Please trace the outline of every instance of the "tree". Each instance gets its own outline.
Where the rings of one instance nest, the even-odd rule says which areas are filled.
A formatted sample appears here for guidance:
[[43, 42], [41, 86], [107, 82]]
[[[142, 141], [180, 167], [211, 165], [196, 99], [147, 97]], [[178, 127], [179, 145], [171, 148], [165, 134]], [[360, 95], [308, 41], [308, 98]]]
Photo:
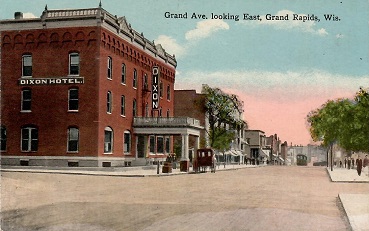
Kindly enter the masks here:
[[237, 95], [232, 94], [228, 94], [224, 92], [218, 88], [212, 88], [207, 85], [203, 85], [202, 92], [204, 94], [204, 98], [201, 104], [202, 109], [205, 113], [208, 118], [209, 124], [209, 129], [208, 133], [210, 142], [210, 146], [219, 150], [225, 150], [229, 145], [232, 139], [234, 139], [234, 132], [232, 135], [227, 128], [238, 129], [242, 127], [247, 126], [247, 123], [240, 118], [242, 114], [243, 110], [243, 102], [239, 99]]
[[369, 94], [365, 89], [360, 88], [355, 97], [354, 100], [347, 99], [329, 100], [319, 108], [309, 113], [307, 119], [310, 129], [310, 133], [314, 141], [322, 141], [323, 146], [328, 146], [336, 142], [343, 148], [349, 151], [369, 151]]

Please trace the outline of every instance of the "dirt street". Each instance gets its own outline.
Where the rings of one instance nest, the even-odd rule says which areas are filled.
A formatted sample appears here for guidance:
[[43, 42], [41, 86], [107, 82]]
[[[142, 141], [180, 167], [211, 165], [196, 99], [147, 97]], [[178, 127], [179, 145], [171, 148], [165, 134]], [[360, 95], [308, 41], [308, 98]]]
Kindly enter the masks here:
[[56, 174], [2, 172], [1, 186], [2, 226], [3, 231], [14, 230], [18, 231], [27, 230], [55, 231], [60, 230], [125, 230], [177, 230], [181, 231], [194, 230], [305, 230], [349, 230], [347, 222], [337, 200], [338, 193], [369, 193], [369, 184], [351, 183], [331, 183], [324, 167], [302, 167], [268, 166], [257, 168], [250, 168], [231, 171], [219, 171], [215, 173], [189, 174], [158, 177], [115, 177]]

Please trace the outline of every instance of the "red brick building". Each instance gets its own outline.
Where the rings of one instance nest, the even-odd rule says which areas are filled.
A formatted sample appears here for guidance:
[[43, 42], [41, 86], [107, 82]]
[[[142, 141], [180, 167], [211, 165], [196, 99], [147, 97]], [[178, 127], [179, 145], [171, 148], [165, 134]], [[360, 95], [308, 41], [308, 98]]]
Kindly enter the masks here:
[[172, 137], [177, 131], [168, 132], [167, 121], [153, 120], [153, 117], [173, 118], [174, 106], [174, 87], [176, 63], [175, 57], [166, 53], [160, 45], [156, 45], [132, 28], [123, 17], [119, 18], [100, 8], [65, 10], [44, 10], [40, 18], [23, 18], [21, 13], [16, 13], [14, 19], [0, 21], [1, 45], [1, 159], [3, 165], [91, 166], [124, 166], [145, 164], [150, 157], [160, 155], [164, 158], [167, 153], [173, 152]]

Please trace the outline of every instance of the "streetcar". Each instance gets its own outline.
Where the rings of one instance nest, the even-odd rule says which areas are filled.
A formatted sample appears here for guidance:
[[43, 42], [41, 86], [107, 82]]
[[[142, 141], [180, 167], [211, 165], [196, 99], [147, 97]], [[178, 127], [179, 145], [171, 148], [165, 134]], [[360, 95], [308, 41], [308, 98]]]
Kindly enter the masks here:
[[303, 154], [299, 154], [295, 157], [297, 158], [297, 165], [300, 166], [307, 166], [307, 156]]

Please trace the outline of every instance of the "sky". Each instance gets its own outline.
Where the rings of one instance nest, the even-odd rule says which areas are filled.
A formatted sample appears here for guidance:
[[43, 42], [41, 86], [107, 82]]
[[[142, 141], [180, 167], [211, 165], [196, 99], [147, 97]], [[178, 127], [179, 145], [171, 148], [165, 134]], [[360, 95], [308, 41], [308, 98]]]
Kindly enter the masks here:
[[[249, 128], [264, 131], [267, 136], [275, 134], [284, 142], [295, 145], [304, 145], [312, 143], [307, 124], [306, 117], [309, 112], [322, 106], [327, 100], [341, 98], [353, 98], [360, 87], [369, 87], [369, 0], [345, 0], [282, 0], [278, 1], [212, 0], [102, 0], [102, 7], [113, 15], [124, 16], [135, 30], [143, 33], [146, 38], [162, 45], [167, 52], [175, 55], [177, 62], [175, 89], [194, 89], [200, 92], [202, 84], [207, 84], [211, 87], [217, 87], [228, 93], [236, 94], [244, 103], [244, 119], [249, 124]], [[93, 8], [99, 6], [99, 0], [65, 0], [61, 1], [51, 0], [1, 0], [0, 20], [13, 18], [16, 11], [23, 12], [25, 17], [39, 17], [46, 6], [51, 9]], [[177, 17], [187, 13], [187, 19]]]

